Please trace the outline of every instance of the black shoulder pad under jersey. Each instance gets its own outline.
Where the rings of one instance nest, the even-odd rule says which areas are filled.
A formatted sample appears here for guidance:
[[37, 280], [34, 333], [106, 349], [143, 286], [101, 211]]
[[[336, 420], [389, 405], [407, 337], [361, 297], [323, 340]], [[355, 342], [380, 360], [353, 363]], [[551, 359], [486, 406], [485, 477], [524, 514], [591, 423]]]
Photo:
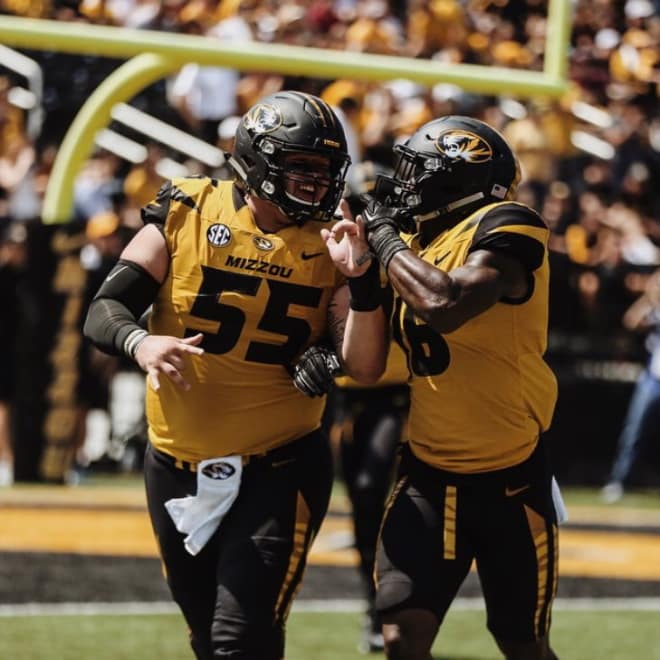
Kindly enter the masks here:
[[514, 203], [504, 203], [495, 206], [487, 211], [481, 218], [472, 240], [470, 252], [481, 249], [503, 252], [517, 260], [530, 272], [536, 270], [542, 264], [546, 249], [546, 243], [548, 230], [542, 218], [530, 208], [522, 204]]
[[141, 209], [141, 218], [144, 224], [156, 224], [162, 228], [165, 224], [169, 212], [172, 195], [172, 181], [166, 181], [161, 187], [154, 200], [150, 202]]

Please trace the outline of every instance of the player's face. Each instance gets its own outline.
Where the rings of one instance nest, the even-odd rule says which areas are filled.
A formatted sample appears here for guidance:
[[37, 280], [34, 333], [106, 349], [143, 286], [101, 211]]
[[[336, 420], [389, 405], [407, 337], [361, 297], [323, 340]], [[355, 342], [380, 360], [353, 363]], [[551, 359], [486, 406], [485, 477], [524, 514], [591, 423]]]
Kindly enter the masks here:
[[287, 155], [284, 161], [284, 187], [286, 195], [301, 203], [312, 206], [318, 205], [327, 193], [331, 183], [330, 169], [331, 165], [330, 159], [321, 155], [301, 153], [293, 153]]

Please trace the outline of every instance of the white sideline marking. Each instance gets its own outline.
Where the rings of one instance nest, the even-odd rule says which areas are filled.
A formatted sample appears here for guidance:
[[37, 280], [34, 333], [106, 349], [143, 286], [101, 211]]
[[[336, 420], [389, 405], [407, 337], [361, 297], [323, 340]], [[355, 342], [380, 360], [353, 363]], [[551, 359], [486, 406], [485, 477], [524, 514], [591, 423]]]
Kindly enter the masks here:
[[[161, 615], [178, 613], [178, 608], [171, 602], [126, 602], [124, 603], [33, 603], [0, 605], [0, 617], [31, 616], [46, 616], [143, 615]], [[660, 598], [557, 598], [554, 604], [555, 610], [591, 610], [604, 611], [613, 610], [656, 611], [660, 610]], [[302, 599], [294, 603], [293, 610], [297, 612], [363, 612], [366, 604], [360, 599]], [[451, 609], [460, 610], [478, 610], [484, 607], [482, 598], [459, 598], [454, 601]]]
[[143, 602], [97, 603], [70, 603], [31, 603], [0, 605], [0, 617], [25, 616], [44, 616], [117, 615], [130, 615], [171, 614], [179, 611], [174, 603], [166, 602], [157, 602], [147, 603]]

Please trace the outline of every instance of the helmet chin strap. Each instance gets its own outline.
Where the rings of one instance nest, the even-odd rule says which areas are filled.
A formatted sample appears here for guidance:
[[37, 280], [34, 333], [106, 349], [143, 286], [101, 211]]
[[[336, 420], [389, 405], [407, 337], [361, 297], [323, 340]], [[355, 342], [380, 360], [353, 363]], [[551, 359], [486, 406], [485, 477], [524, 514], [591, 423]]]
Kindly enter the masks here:
[[485, 194], [480, 191], [476, 193], [454, 201], [439, 209], [428, 213], [414, 216], [414, 220], [418, 223], [433, 219], [451, 212], [457, 209], [470, 204], [479, 200], [485, 198]]

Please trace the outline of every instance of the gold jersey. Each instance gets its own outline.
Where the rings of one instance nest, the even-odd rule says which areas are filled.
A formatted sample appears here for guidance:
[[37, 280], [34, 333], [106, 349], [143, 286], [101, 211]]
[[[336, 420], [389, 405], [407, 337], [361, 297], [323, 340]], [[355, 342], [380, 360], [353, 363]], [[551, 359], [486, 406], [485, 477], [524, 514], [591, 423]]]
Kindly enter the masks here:
[[426, 262], [448, 272], [463, 265], [471, 252], [478, 249], [502, 251], [520, 261], [527, 270], [529, 279], [528, 296], [519, 300], [503, 299], [453, 332], [441, 335], [414, 315], [402, 299], [397, 297], [394, 312], [394, 336], [406, 352], [411, 373], [411, 403], [408, 434], [412, 451], [427, 464], [446, 470], [461, 473], [485, 472], [512, 466], [526, 459], [535, 447], [541, 432], [549, 427], [557, 395], [556, 379], [543, 359], [547, 340], [549, 271], [547, 248], [548, 230], [542, 219], [530, 208], [513, 202], [501, 202], [484, 207], [437, 237], [422, 250], [414, 237], [406, 237], [406, 242]]
[[307, 398], [295, 388], [286, 367], [303, 351], [326, 333], [328, 303], [343, 280], [330, 259], [320, 235], [321, 222], [309, 221], [302, 227], [288, 227], [274, 234], [263, 234], [231, 182], [202, 178], [185, 178], [166, 183], [154, 201], [143, 209], [143, 220], [161, 226], [170, 255], [170, 269], [154, 303], [149, 325], [149, 333], [182, 337], [203, 333], [204, 355], [187, 357], [186, 376], [192, 387], [186, 392], [163, 377], [158, 392], [148, 385], [146, 403], [150, 439], [155, 447], [181, 460], [194, 462], [217, 456], [260, 453], [307, 434], [319, 426], [325, 400]]

